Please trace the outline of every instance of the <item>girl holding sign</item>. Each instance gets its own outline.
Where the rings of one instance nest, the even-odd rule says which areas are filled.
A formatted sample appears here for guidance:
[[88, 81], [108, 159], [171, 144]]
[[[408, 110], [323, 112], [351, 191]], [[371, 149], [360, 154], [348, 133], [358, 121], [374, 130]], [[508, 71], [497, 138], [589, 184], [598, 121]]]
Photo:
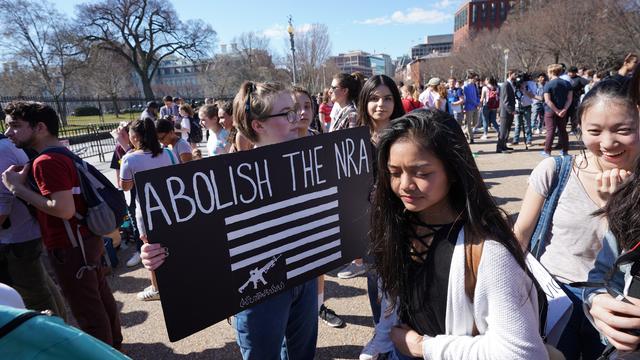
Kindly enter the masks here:
[[[316, 347], [318, 319], [317, 302], [317, 280], [313, 279], [295, 287], [283, 291], [248, 309], [236, 314], [234, 324], [242, 356], [244, 360], [263, 359], [313, 359]], [[246, 81], [241, 87], [234, 100], [233, 109], [234, 120], [240, 132], [257, 147], [289, 141], [299, 137], [298, 122], [300, 118], [293, 92], [278, 83], [258, 83]], [[142, 251], [143, 263], [148, 270], [155, 270], [163, 263], [166, 256], [165, 250], [161, 244], [144, 244]]]
[[547, 198], [553, 198], [555, 186], [562, 173], [556, 170], [555, 158], [544, 159], [531, 173], [529, 183], [514, 230], [523, 249], [527, 249], [541, 213], [551, 213], [550, 235], [545, 242], [544, 251], [540, 257], [540, 262], [560, 283], [574, 304], [571, 318], [563, 333], [558, 346], [568, 360], [579, 359], [597, 359], [604, 349], [597, 331], [583, 314], [583, 288], [571, 286], [572, 283], [586, 281], [595, 264], [596, 257], [603, 245], [603, 239], [607, 230], [606, 218], [594, 218], [592, 214], [606, 204], [611, 193], [627, 178], [635, 160], [640, 153], [640, 138], [638, 132], [638, 110], [635, 103], [627, 94], [627, 87], [615, 80], [604, 80], [597, 84], [585, 97], [578, 109], [582, 132], [581, 137], [587, 151], [574, 157], [565, 157], [563, 162], [570, 161], [570, 167], [564, 188], [557, 188], [560, 193], [555, 210], [548, 208]]
[[524, 256], [502, 210], [498, 207], [486, 188], [461, 128], [452, 116], [441, 111], [416, 110], [391, 122], [389, 128], [381, 133], [378, 145], [377, 179], [372, 212], [372, 236], [375, 264], [382, 286], [398, 316], [401, 325], [392, 328], [390, 334], [397, 358], [417, 357], [427, 359], [547, 359], [548, 355], [539, 332], [538, 294], [532, 279], [525, 269]]

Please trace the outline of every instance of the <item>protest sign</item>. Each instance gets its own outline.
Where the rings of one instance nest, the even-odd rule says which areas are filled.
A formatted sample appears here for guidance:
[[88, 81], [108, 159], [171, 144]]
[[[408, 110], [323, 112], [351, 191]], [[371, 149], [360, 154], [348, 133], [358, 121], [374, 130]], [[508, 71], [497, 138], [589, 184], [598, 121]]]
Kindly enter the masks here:
[[162, 244], [169, 249], [169, 255], [163, 265], [156, 271], [164, 316], [170, 341], [179, 340], [260, 302], [284, 290], [311, 280], [365, 254], [369, 224], [369, 197], [372, 186], [373, 161], [368, 128], [355, 128], [258, 148], [248, 151], [212, 157], [183, 164], [141, 172], [134, 176], [149, 242]]

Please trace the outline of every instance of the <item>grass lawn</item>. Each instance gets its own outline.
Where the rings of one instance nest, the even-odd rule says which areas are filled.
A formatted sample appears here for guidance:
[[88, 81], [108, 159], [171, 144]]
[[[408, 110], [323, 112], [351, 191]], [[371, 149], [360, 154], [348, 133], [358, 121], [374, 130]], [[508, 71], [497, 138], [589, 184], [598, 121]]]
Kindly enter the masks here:
[[68, 116], [67, 119], [69, 125], [81, 126], [85, 126], [90, 124], [111, 123], [118, 123], [121, 121], [127, 121], [134, 120], [140, 114], [132, 113], [125, 114], [121, 114], [117, 118], [115, 114], [105, 114], [102, 119], [98, 116]]

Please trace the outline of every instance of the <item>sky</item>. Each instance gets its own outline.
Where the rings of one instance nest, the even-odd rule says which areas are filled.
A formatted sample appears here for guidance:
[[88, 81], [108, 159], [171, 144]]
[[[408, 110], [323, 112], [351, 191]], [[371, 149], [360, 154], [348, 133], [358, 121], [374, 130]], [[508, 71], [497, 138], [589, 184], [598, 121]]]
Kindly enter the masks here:
[[[330, 0], [312, 2], [308, 1], [247, 0], [239, 2], [231, 0], [170, 0], [175, 8], [181, 20], [201, 19], [210, 24], [217, 33], [218, 45], [231, 43], [233, 39], [244, 32], [253, 31], [268, 37], [273, 51], [282, 54], [289, 49], [288, 35], [286, 31], [288, 16], [292, 16], [294, 28], [304, 31], [312, 23], [322, 23], [328, 26], [332, 47], [332, 55], [353, 50], [361, 50], [371, 53], [385, 53], [394, 58], [410, 53], [411, 46], [424, 42], [427, 35], [449, 34], [453, 32], [453, 21], [454, 13], [465, 0], [390, 1]], [[70, 17], [75, 16], [75, 6], [81, 3], [92, 2], [96, 0], [56, 0], [53, 6]]]

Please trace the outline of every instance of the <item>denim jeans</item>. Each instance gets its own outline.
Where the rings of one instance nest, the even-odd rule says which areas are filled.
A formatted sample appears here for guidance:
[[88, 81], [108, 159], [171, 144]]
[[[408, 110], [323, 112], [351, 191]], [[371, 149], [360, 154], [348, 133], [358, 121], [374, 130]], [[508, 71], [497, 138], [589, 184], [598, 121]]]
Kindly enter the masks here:
[[315, 278], [303, 284], [284, 291], [248, 309], [236, 314], [235, 323], [237, 342], [244, 360], [282, 360], [313, 359], [315, 355], [318, 327], [318, 308], [317, 279]]
[[520, 132], [523, 126], [526, 138], [525, 141], [529, 144], [532, 140], [531, 118], [532, 110], [532, 106], [526, 106], [520, 108], [519, 112], [515, 116], [515, 125], [513, 141], [514, 143], [518, 143], [520, 138]]
[[372, 312], [373, 317], [374, 325], [378, 324], [381, 314], [381, 305], [379, 301], [379, 291], [378, 282], [379, 278], [376, 272], [372, 269], [368, 269], [366, 274], [367, 278], [367, 289], [369, 300], [370, 305]]
[[484, 135], [488, 135], [488, 127], [491, 123], [491, 126], [495, 129], [498, 134], [499, 132], [499, 126], [496, 120], [497, 113], [497, 109], [489, 109], [489, 107], [485, 105], [482, 107], [483, 119]]
[[584, 313], [582, 297], [583, 288], [577, 288], [562, 284], [562, 286], [573, 303], [573, 309], [571, 317], [564, 330], [557, 347], [564, 355], [567, 360], [594, 360], [599, 358], [605, 347], [601, 342], [600, 336], [598, 332], [587, 318]]
[[538, 102], [540, 103], [534, 103], [532, 106], [532, 115], [531, 119], [532, 129], [541, 130], [544, 128], [544, 106], [542, 102]]

